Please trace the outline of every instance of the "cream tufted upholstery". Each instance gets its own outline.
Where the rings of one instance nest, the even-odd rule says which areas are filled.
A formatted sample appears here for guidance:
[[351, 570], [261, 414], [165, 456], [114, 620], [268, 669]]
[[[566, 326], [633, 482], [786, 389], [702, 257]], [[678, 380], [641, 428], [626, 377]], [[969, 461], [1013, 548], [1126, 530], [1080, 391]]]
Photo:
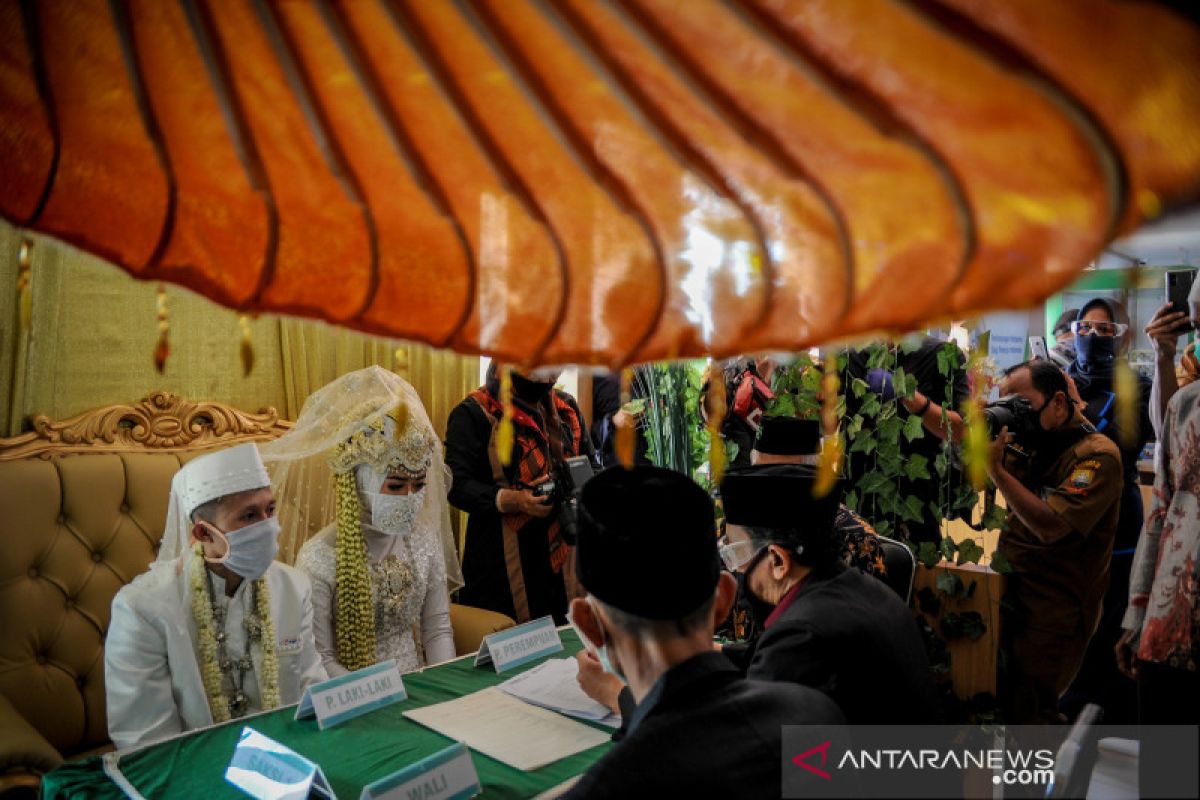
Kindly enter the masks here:
[[149, 567], [162, 532], [171, 478], [182, 462], [176, 454], [105, 454], [0, 463], [0, 618], [0, 691], [55, 749], [67, 756], [107, 744], [103, 671], [103, 639], [108, 625], [112, 599], [118, 589]]
[[[280, 436], [291, 424], [278, 420], [272, 408], [254, 416], [213, 403], [192, 403], [160, 391], [136, 405], [107, 407], [61, 422], [35, 417], [33, 433], [0, 441], [0, 792], [20, 786], [37, 787], [40, 775], [65, 759], [111, 748], [106, 728], [103, 647], [114, 594], [153, 561], [165, 521], [171, 478], [181, 464], [214, 448]], [[507, 616], [452, 604], [451, 613], [459, 653], [475, 649], [483, 635], [514, 624]]]
[[39, 775], [66, 759], [111, 747], [106, 726], [103, 644], [114, 594], [153, 561], [165, 520], [171, 479], [181, 464], [213, 448], [278, 436], [291, 426], [269, 409], [253, 415], [215, 403], [194, 403], [161, 391], [136, 404], [105, 407], [59, 422], [36, 416], [31, 433], [0, 441], [0, 789], [37, 785]]

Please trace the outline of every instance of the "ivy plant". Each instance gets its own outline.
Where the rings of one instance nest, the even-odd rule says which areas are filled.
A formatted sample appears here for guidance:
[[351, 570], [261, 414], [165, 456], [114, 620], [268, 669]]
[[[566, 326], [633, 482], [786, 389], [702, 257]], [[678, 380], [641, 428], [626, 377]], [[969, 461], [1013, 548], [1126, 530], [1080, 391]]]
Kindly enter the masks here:
[[[902, 357], [922, 346], [922, 339], [916, 337], [898, 343], [875, 343], [864, 349], [867, 370], [879, 368], [891, 371], [894, 397], [883, 399], [860, 377], [851, 378], [843, 385], [838, 407], [839, 427], [852, 457], [846, 465], [847, 490], [843, 503], [869, 521], [880, 534], [904, 538], [905, 523], [921, 521], [927, 510], [938, 520], [970, 515], [979, 500], [976, 491], [963, 479], [957, 449], [944, 437], [932, 458], [914, 452], [906, 445], [930, 435], [919, 418], [904, 411], [900, 403], [917, 392], [917, 379], [901, 367]], [[923, 627], [934, 671], [952, 699], [954, 707], [977, 718], [987, 718], [994, 713], [994, 698], [981, 696], [967, 700], [953, 699], [946, 639], [980, 639], [988, 626], [980, 613], [960, 608], [975, 593], [977, 581], [966, 582], [951, 570], [941, 570], [932, 588], [923, 588], [916, 596], [917, 607], [934, 623]], [[766, 414], [820, 418], [822, 366], [804, 353], [788, 366], [777, 370], [772, 384], [776, 395]], [[931, 569], [944, 561], [956, 565], [980, 562], [984, 549], [973, 538], [957, 543], [947, 535], [939, 542], [924, 542], [914, 549], [921, 565]], [[935, 352], [940, 383], [927, 393], [942, 409], [942, 426], [949, 432], [948, 409], [955, 409], [954, 374], [964, 366], [958, 346], [948, 341]], [[938, 492], [926, 509], [923, 499], [903, 493], [903, 481], [933, 480]], [[987, 507], [981, 523], [990, 529], [1003, 527], [1004, 509]], [[999, 572], [1009, 568], [1002, 555], [995, 554], [991, 566]], [[837, 355], [839, 372], [845, 376], [847, 353]]]

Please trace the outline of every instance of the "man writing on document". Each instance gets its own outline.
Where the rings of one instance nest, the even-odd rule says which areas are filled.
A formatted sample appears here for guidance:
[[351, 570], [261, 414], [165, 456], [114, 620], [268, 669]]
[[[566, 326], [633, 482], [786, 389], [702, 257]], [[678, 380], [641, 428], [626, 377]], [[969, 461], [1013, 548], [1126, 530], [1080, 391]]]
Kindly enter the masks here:
[[610, 469], [590, 480], [582, 489], [575, 570], [588, 596], [571, 601], [572, 618], [607, 670], [625, 677], [636, 706], [626, 719], [626, 737], [584, 774], [566, 796], [576, 798], [668, 796], [687, 797], [779, 797], [781, 790], [782, 726], [840, 724], [843, 719], [835, 704], [817, 690], [790, 684], [746, 681], [723, 655], [714, 651], [711, 637], [716, 623], [728, 614], [737, 584], [730, 575], [721, 573], [714, 530], [714, 509], [705, 491], [683, 475], [654, 466]]
[[279, 529], [270, 481], [254, 444], [246, 444], [197, 458], [180, 469], [173, 479], [166, 527], [156, 563], [115, 595], [105, 650], [105, 677], [109, 734], [119, 749], [129, 749], [177, 734], [298, 701], [306, 685], [326, 679], [312, 636], [311, 587], [303, 573], [274, 561]]

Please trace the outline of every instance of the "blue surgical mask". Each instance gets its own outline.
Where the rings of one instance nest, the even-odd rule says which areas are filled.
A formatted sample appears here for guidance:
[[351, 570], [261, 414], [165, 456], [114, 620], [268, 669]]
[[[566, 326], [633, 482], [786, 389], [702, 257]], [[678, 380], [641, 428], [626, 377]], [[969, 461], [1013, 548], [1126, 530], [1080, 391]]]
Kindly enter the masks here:
[[1115, 361], [1117, 336], [1086, 335], [1074, 334], [1076, 360], [1081, 366], [1092, 368], [1106, 366]]
[[278, 551], [278, 536], [280, 532], [280, 525], [277, 517], [270, 517], [226, 534], [207, 522], [201, 523], [227, 541], [226, 555], [218, 559], [207, 559], [212, 563], [220, 563], [233, 572], [245, 579], [256, 580], [266, 572]]

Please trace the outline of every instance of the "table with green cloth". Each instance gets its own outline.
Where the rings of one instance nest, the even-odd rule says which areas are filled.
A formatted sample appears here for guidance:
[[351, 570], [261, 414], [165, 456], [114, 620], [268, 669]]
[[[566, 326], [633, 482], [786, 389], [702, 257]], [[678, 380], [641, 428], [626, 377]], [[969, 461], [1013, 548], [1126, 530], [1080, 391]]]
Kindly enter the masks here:
[[[237, 798], [246, 796], [223, 778], [243, 727], [250, 726], [319, 764], [340, 800], [357, 799], [363, 786], [449, 746], [453, 741], [401, 715], [408, 710], [457, 698], [496, 684], [548, 660], [574, 654], [582, 645], [572, 629], [559, 630], [565, 649], [498, 676], [492, 667], [473, 667], [473, 655], [403, 676], [407, 699], [321, 731], [314, 718], [294, 721], [295, 705], [204, 729], [119, 755], [118, 772], [145, 798]], [[486, 798], [520, 798], [534, 796], [583, 772], [612, 746], [609, 742], [533, 771], [523, 772], [473, 750], [471, 754]], [[43, 777], [43, 798], [120, 798], [125, 795], [106, 771], [102, 756], [65, 764]]]

